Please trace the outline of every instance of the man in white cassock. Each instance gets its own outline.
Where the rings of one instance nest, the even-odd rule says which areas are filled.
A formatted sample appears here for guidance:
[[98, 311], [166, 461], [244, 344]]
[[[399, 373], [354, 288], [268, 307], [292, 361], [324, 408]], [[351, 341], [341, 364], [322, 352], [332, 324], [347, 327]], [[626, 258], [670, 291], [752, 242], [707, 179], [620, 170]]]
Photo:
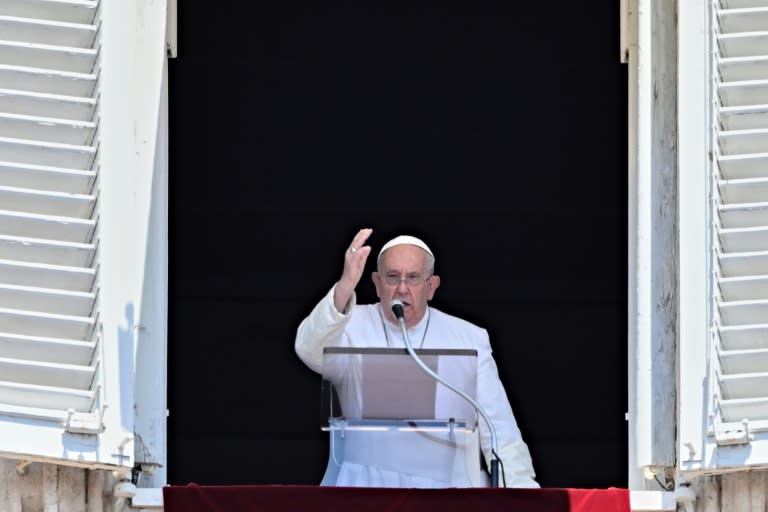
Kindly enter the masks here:
[[[381, 248], [372, 277], [380, 303], [366, 305], [356, 304], [355, 289], [362, 276], [372, 248], [365, 244], [373, 230], [367, 228], [359, 230], [345, 254], [342, 276], [298, 327], [295, 348], [298, 356], [310, 369], [323, 374], [323, 350], [327, 347], [362, 347], [401, 348], [406, 347], [400, 326], [390, 307], [393, 300], [402, 301], [405, 325], [412, 348], [457, 349], [472, 349], [477, 351], [476, 401], [488, 415], [496, 430], [500, 472], [507, 487], [538, 487], [528, 447], [523, 440], [493, 358], [487, 331], [462, 319], [447, 314], [428, 305], [440, 283], [440, 277], [434, 274], [435, 255], [421, 239], [406, 235], [394, 238]], [[449, 469], [429, 466], [429, 458], [413, 456], [421, 452], [430, 453], [440, 450], [439, 442], [427, 447], [424, 439], [414, 438], [413, 443], [360, 443], [357, 449], [347, 448], [343, 463], [330, 482], [328, 473], [322, 484], [341, 486], [428, 488], [485, 486], [490, 482], [485, 474], [482, 479], [457, 477]], [[481, 420], [480, 425], [480, 447], [488, 468], [493, 459], [491, 433]]]

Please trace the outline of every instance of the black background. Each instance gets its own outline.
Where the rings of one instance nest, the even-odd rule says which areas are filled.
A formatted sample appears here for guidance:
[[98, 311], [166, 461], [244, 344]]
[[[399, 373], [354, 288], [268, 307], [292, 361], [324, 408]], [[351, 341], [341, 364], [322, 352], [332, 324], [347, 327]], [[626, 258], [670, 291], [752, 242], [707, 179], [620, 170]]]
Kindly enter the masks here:
[[[179, 56], [170, 62], [170, 161], [169, 484], [318, 484], [327, 462], [327, 439], [319, 427], [320, 377], [305, 368], [292, 349], [297, 325], [341, 273], [344, 251], [359, 227], [371, 227], [374, 252], [393, 236], [405, 233], [422, 237], [437, 255], [436, 271], [444, 280], [432, 305], [488, 328], [499, 370], [543, 487], [627, 486], [627, 344], [626, 340], [627, 184], [627, 69], [619, 60], [618, 3], [560, 1], [486, 5], [397, 7], [371, 4], [341, 7], [255, 2], [212, 8], [206, 2], [185, 2], [179, 6]], [[368, 278], [358, 288], [360, 303], [376, 300]]]

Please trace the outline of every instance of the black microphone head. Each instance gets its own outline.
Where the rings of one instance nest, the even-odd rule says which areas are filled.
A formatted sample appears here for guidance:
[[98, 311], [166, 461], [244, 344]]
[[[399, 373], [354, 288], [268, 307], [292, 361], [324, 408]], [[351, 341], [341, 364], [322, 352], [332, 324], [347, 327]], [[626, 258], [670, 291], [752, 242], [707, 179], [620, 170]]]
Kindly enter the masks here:
[[402, 319], [404, 316], [404, 305], [402, 301], [398, 299], [394, 299], [391, 303], [391, 308], [394, 314], [397, 319]]

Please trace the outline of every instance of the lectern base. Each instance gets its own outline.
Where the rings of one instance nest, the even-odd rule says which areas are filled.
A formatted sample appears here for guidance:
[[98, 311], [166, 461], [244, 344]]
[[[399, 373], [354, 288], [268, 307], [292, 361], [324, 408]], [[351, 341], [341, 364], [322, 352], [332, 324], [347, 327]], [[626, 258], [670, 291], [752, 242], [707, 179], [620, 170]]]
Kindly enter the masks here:
[[321, 486], [369, 487], [438, 488], [488, 487], [490, 482], [480, 463], [479, 435], [477, 429], [468, 430], [462, 422], [429, 420], [356, 420], [331, 419], [329, 431], [330, 437], [329, 460]]

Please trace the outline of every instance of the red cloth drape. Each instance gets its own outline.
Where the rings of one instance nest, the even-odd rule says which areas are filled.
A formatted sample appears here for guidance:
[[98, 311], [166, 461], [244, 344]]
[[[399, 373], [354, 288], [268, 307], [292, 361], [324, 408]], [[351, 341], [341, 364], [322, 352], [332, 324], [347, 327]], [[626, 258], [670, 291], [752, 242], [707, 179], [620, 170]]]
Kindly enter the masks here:
[[595, 489], [548, 488], [544, 489], [494, 489], [490, 488], [452, 489], [406, 489], [360, 488], [277, 485], [254, 485], [210, 486], [190, 484], [182, 486], [166, 486], [163, 490], [165, 512], [261, 512], [282, 511], [333, 512], [348, 510], [367, 512], [454, 512], [490, 511], [561, 512], [630, 512], [629, 491], [621, 488]]

